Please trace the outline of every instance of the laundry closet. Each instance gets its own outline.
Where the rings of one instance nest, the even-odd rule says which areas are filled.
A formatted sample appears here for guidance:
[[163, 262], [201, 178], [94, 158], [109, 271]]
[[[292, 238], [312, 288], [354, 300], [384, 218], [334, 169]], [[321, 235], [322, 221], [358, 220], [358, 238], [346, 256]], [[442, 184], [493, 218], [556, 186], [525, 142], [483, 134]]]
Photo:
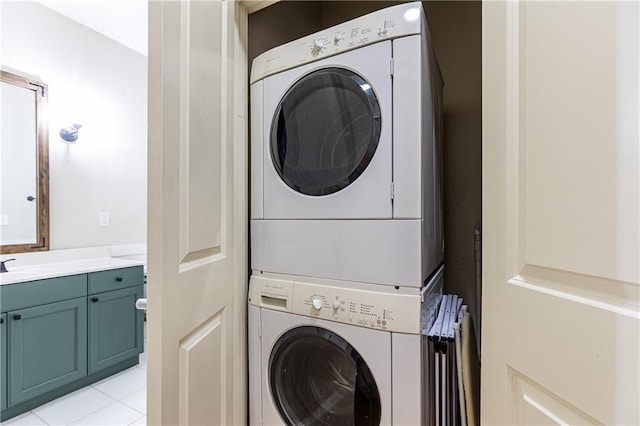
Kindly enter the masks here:
[[[638, 3], [627, 2], [437, 2], [392, 5], [407, 11], [402, 25], [424, 12], [444, 82], [444, 292], [463, 296], [472, 314], [478, 314], [478, 300], [482, 300], [482, 422], [493, 424], [638, 424], [638, 266], [638, 154], [637, 149]], [[287, 286], [267, 288], [269, 274], [286, 273], [253, 266], [259, 243], [249, 231], [256, 218], [247, 205], [261, 188], [248, 173], [256, 150], [247, 143], [254, 117], [262, 117], [262, 164], [271, 168], [269, 180], [278, 176], [272, 147], [273, 111], [299, 81], [317, 70], [310, 67], [294, 81], [290, 72], [314, 62], [348, 70], [347, 54], [378, 46], [387, 26], [378, 9], [391, 4], [379, 2], [150, 2], [149, 205], [157, 213], [149, 217], [150, 322], [149, 351], [163, 356], [149, 359], [149, 422], [156, 424], [200, 423], [245, 424], [247, 415], [256, 421], [254, 402], [279, 390], [279, 401], [327, 401], [328, 387], [345, 390], [331, 395], [353, 396], [357, 387], [366, 410], [389, 400], [389, 374], [372, 385], [345, 343], [361, 352], [373, 376], [385, 371], [406, 373], [415, 365], [397, 359], [394, 344], [422, 339], [423, 331], [391, 329], [399, 318], [388, 315], [387, 304], [406, 293], [414, 307], [423, 287], [384, 285], [380, 292], [357, 293], [364, 287], [336, 285], [290, 273]], [[250, 61], [281, 51], [288, 43], [302, 48], [303, 60], [258, 76], [249, 76]], [[317, 342], [323, 335], [332, 355], [343, 349], [339, 364], [318, 351], [288, 352], [297, 339], [283, 340], [294, 327], [300, 328], [299, 342]], [[258, 115], [247, 102], [255, 84], [287, 80]], [[483, 293], [475, 287], [475, 228], [482, 218]], [[352, 366], [288, 382], [287, 372], [319, 372], [310, 356], [328, 366]], [[261, 203], [272, 222], [345, 219], [274, 217], [274, 197]], [[392, 404], [413, 404], [406, 385], [391, 391]], [[425, 34], [423, 25], [385, 35], [398, 40]], [[374, 86], [351, 77], [353, 91], [363, 100]], [[288, 408], [264, 398], [270, 419]], [[356, 254], [338, 244], [329, 261]], [[345, 191], [354, 192], [370, 179], [355, 179]], [[372, 14], [377, 18], [360, 26], [346, 23]], [[262, 340], [283, 351], [255, 351]], [[387, 407], [368, 411], [374, 419], [391, 413]], [[270, 325], [254, 321], [256, 310], [264, 311]], [[392, 182], [384, 188], [388, 202], [395, 202]], [[366, 46], [347, 49], [347, 35]], [[250, 283], [261, 272], [262, 294]], [[303, 303], [299, 311], [290, 310], [289, 301]], [[393, 405], [391, 415], [409, 413]], [[311, 385], [299, 392], [288, 384]], [[310, 333], [323, 326], [329, 333]], [[296, 244], [304, 239], [289, 232]], [[416, 88], [408, 98], [424, 93]], [[392, 100], [410, 110], [402, 99]], [[366, 299], [385, 295], [371, 304]], [[401, 81], [388, 74], [394, 86]], [[391, 313], [405, 313], [390, 305]]]
[[[482, 62], [482, 7], [479, 1], [426, 1], [422, 2], [444, 83], [443, 134], [443, 181], [444, 239], [445, 253], [444, 292], [459, 294], [468, 306], [479, 330], [477, 312], [480, 305], [476, 275], [479, 271], [475, 261], [480, 261], [474, 240], [480, 237], [474, 234], [475, 227], [481, 224], [482, 192], [482, 86], [481, 66]], [[402, 3], [390, 1], [281, 1], [249, 15], [248, 30], [248, 63], [267, 50], [321, 30], [383, 8]]]
[[441, 293], [460, 295], [479, 325], [481, 189], [481, 11], [480, 2], [426, 2], [403, 5], [399, 2], [290, 2], [284, 0], [248, 16], [248, 57], [250, 69], [251, 276], [249, 292], [249, 329], [250, 423], [275, 424], [285, 419], [288, 424], [455, 424], [459, 416], [451, 401], [458, 397], [449, 376], [445, 352], [424, 340], [439, 312], [458, 312], [461, 305], [441, 307]]

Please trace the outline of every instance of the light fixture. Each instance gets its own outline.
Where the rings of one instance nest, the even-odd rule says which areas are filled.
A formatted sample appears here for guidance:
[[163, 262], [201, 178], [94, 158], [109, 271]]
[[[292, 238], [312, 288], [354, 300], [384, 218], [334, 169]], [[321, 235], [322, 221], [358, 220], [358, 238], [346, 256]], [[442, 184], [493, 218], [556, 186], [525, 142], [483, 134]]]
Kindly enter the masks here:
[[78, 130], [83, 126], [77, 123], [73, 123], [70, 127], [65, 127], [60, 129], [59, 134], [62, 139], [67, 143], [75, 143], [78, 138]]

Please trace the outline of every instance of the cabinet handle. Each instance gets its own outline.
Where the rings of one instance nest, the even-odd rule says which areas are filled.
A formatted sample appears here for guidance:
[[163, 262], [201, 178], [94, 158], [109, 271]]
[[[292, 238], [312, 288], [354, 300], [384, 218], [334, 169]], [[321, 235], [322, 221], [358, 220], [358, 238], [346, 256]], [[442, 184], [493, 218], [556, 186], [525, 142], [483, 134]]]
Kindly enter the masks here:
[[90, 300], [94, 303], [96, 303], [100, 300], [99, 299], [98, 297], [94, 297]]
[[19, 320], [21, 319], [21, 315], [17, 314], [19, 315], [13, 315], [13, 319], [15, 320]]
[[118, 282], [122, 282], [123, 280], [123, 278], [121, 277], [117, 277], [116, 280]]
[[4, 323], [4, 319], [2, 318], [0, 318], [0, 324], [3, 324]]

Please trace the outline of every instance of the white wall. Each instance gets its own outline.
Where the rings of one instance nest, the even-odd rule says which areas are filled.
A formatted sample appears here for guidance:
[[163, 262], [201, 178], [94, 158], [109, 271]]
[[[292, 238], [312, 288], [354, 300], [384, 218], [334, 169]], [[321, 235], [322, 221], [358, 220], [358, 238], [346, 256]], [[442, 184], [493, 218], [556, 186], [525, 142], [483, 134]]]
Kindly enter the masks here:
[[[1, 2], [1, 61], [3, 66], [35, 75], [49, 86], [50, 218], [51, 249], [58, 249], [145, 243], [146, 239], [147, 62], [145, 56], [34, 2]], [[82, 124], [77, 144], [66, 145], [58, 135], [59, 129], [75, 122]], [[110, 212], [111, 227], [99, 227], [99, 212]]]

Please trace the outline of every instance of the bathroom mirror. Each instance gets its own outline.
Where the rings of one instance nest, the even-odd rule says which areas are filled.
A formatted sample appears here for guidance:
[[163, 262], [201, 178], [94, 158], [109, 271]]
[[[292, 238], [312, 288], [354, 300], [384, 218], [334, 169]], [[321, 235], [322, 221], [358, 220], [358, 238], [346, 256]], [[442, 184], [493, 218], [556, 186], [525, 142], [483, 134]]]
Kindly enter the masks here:
[[5, 254], [49, 250], [49, 202], [48, 127], [46, 119], [47, 97], [47, 86], [42, 82], [5, 71], [0, 71], [0, 112], [1, 116], [0, 147], [0, 253]]

